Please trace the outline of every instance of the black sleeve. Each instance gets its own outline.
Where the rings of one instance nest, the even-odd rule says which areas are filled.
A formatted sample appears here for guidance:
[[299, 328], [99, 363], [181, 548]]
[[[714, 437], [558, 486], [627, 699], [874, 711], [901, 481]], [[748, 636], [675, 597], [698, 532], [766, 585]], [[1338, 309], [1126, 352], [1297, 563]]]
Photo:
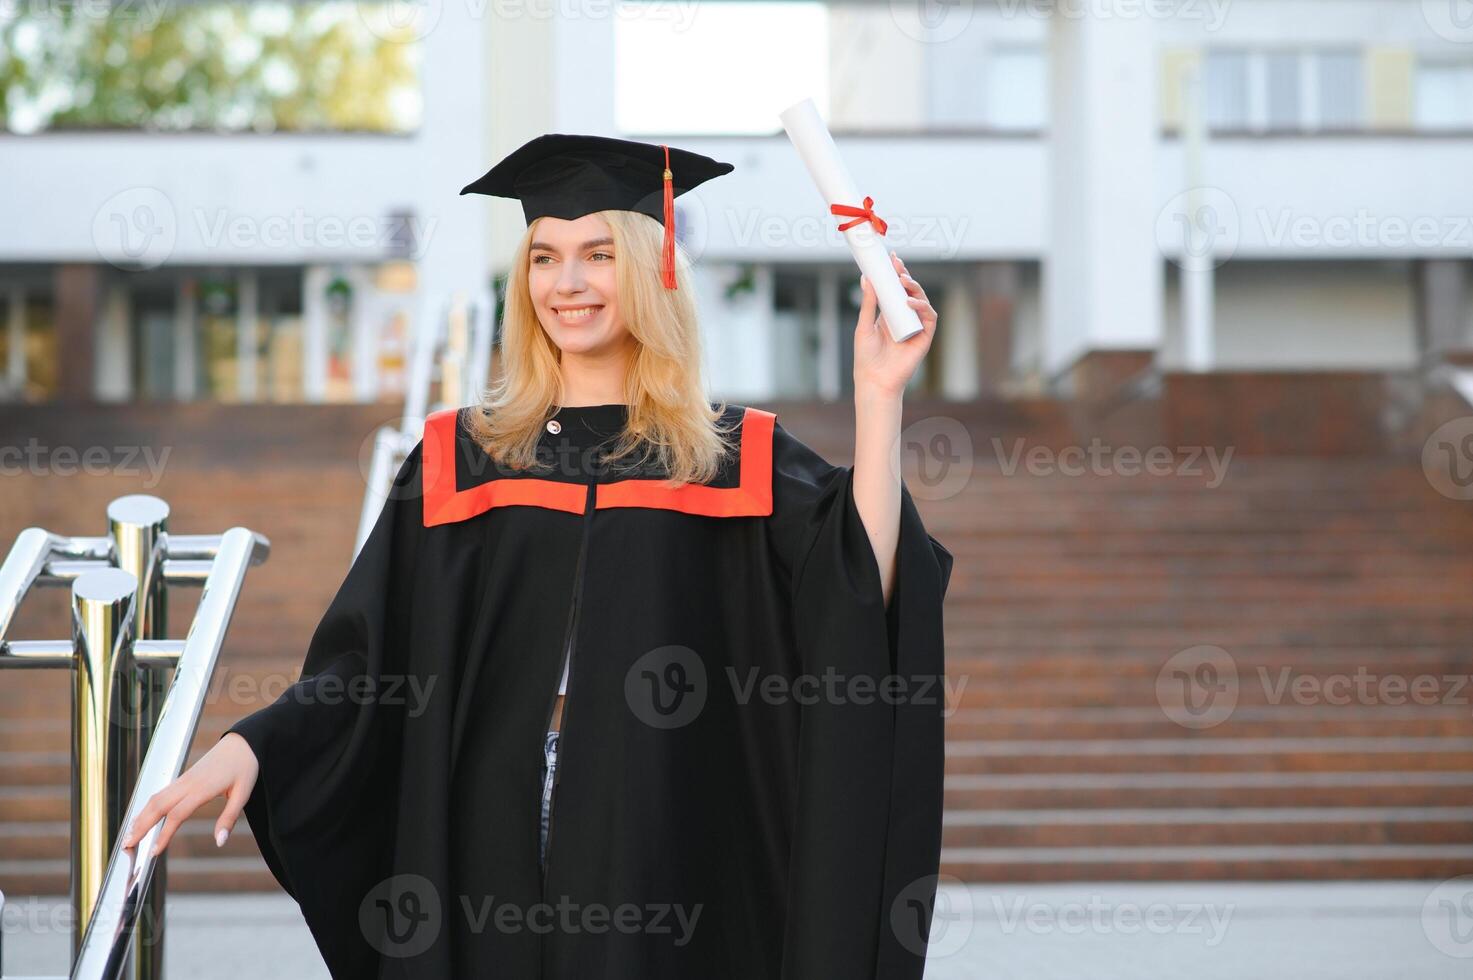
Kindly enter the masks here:
[[244, 811], [265, 862], [284, 890], [298, 902], [333, 975], [370, 975], [375, 955], [358, 926], [359, 900], [387, 871], [398, 779], [403, 708], [401, 698], [376, 696], [408, 670], [408, 632], [419, 545], [422, 535], [421, 446], [416, 446], [405, 460], [373, 528], [311, 638], [299, 680], [273, 702], [228, 728], [248, 741], [261, 769]]
[[793, 625], [802, 672], [819, 678], [819, 696], [801, 709], [798, 802], [788, 886], [789, 919], [784, 950], [784, 977], [834, 976], [854, 980], [915, 980], [922, 976], [940, 859], [944, 765], [944, 664], [942, 605], [952, 569], [952, 555], [926, 532], [908, 489], [902, 485], [896, 578], [889, 606], [884, 603], [877, 560], [853, 498], [853, 466], [834, 467], [778, 425], [774, 428], [774, 509], [770, 522], [773, 552], [791, 573]]

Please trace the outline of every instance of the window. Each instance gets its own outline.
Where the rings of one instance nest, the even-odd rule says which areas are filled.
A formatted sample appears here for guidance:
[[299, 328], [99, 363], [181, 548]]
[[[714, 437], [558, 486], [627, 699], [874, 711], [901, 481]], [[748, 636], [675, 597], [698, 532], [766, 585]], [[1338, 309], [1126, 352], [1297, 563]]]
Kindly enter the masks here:
[[1328, 129], [1339, 130], [1359, 129], [1363, 124], [1363, 72], [1360, 52], [1340, 50], [1210, 50], [1206, 70], [1206, 121], [1211, 129], [1292, 132]]
[[937, 50], [926, 59], [926, 66], [930, 125], [937, 128], [975, 129], [987, 127], [988, 62], [987, 51], [976, 34], [957, 39], [945, 44], [936, 45]]
[[1415, 120], [1418, 127], [1437, 130], [1473, 128], [1473, 61], [1433, 61], [1422, 61], [1418, 66], [1415, 87]]
[[991, 128], [1003, 130], [1038, 130], [1045, 127], [1048, 114], [1048, 63], [1043, 49], [1032, 46], [1008, 46], [994, 49], [987, 61], [985, 92], [987, 108], [987, 123]]
[[1335, 52], [1327, 51], [1318, 53], [1315, 64], [1318, 114], [1318, 128], [1333, 130], [1357, 129], [1363, 125], [1363, 81], [1360, 57], [1357, 52], [1349, 51]]
[[1249, 124], [1249, 86], [1247, 53], [1238, 51], [1213, 51], [1208, 54], [1206, 77], [1206, 121], [1210, 129], [1246, 129]]
[[1303, 117], [1301, 102], [1301, 55], [1294, 51], [1277, 51], [1264, 54], [1266, 90], [1266, 127], [1272, 130], [1296, 130], [1302, 127]]

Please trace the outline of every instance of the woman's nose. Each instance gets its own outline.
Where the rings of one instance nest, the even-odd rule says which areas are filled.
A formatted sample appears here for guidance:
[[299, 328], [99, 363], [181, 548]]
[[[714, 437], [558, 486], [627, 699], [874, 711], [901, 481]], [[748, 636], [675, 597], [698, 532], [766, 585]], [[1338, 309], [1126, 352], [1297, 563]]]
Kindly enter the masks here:
[[559, 292], [565, 295], [575, 294], [582, 291], [584, 287], [584, 277], [577, 263], [566, 263], [562, 270], [557, 284]]

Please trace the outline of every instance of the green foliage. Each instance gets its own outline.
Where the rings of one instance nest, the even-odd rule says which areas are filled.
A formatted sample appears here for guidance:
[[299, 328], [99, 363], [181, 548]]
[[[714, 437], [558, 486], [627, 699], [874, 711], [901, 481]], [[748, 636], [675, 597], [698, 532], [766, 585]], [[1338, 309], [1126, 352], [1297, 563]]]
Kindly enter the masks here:
[[269, 3], [168, 5], [135, 2], [106, 7], [99, 3], [51, 3], [0, 5], [0, 113], [9, 131], [115, 128], [156, 130], [353, 131], [395, 132], [415, 129], [419, 118], [418, 45], [409, 35], [385, 38], [371, 32], [353, 3]]

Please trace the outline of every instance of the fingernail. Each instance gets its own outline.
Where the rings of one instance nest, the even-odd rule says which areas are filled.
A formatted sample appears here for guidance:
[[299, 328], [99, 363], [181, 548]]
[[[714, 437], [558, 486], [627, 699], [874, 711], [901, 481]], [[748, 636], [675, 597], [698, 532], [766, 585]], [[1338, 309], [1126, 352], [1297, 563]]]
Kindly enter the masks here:
[[229, 831], [223, 828], [218, 830], [215, 835], [215, 840], [217, 847], [223, 847], [223, 846], [228, 838]]

